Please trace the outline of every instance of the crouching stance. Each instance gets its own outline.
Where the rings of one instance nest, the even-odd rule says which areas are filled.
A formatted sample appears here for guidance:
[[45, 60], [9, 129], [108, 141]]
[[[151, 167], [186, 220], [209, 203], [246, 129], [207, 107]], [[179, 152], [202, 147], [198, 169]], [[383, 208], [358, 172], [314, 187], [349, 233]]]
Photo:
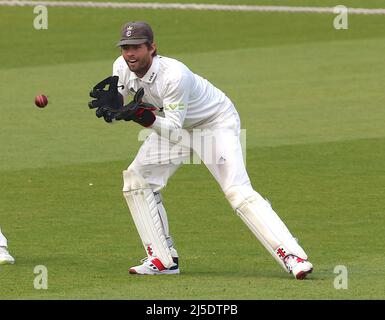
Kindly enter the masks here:
[[[130, 274], [179, 274], [178, 255], [170, 235], [166, 211], [163, 205], [160, 192], [168, 180], [194, 151], [204, 163], [218, 183], [232, 207], [262, 244], [284, 269], [298, 279], [302, 279], [313, 270], [312, 264], [307, 260], [307, 256], [268, 202], [253, 189], [244, 164], [240, 139], [240, 119], [235, 106], [225, 94], [205, 79], [194, 73], [184, 64], [172, 58], [158, 56], [151, 27], [146, 22], [130, 22], [123, 26], [118, 44], [122, 52], [113, 65], [113, 76], [106, 78], [95, 86], [89, 95], [95, 99], [88, 104], [90, 108], [96, 109], [96, 116], [103, 119], [108, 123], [121, 120], [134, 122], [153, 130], [141, 147], [133, 162], [123, 174], [124, 185], [123, 193], [147, 255], [140, 265], [130, 268]], [[132, 101], [125, 105], [124, 100], [130, 96]], [[180, 146], [179, 132], [185, 139]], [[195, 135], [196, 131], [202, 132], [199, 136]]]
[[[142, 264], [131, 268], [129, 272], [133, 274], [179, 274], [178, 255], [169, 232], [166, 212], [163, 206], [159, 193], [154, 193], [150, 186], [137, 170], [130, 168], [123, 172], [124, 182], [123, 193], [147, 255]], [[311, 263], [307, 261], [307, 255], [272, 208], [269, 202], [249, 186], [234, 186], [229, 188], [225, 195], [233, 208], [261, 243], [286, 271], [293, 274], [295, 278], [302, 279], [312, 272], [313, 267]]]

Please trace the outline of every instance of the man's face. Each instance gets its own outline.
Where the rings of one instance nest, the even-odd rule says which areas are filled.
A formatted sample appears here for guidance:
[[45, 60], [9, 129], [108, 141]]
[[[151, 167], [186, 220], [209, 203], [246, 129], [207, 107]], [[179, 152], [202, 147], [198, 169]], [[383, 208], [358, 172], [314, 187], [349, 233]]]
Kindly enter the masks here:
[[155, 44], [152, 44], [149, 49], [146, 44], [139, 44], [137, 45], [127, 45], [121, 46], [121, 51], [122, 55], [126, 62], [130, 70], [135, 73], [139, 77], [143, 77], [146, 73], [150, 67], [152, 63], [152, 53], [156, 50]]

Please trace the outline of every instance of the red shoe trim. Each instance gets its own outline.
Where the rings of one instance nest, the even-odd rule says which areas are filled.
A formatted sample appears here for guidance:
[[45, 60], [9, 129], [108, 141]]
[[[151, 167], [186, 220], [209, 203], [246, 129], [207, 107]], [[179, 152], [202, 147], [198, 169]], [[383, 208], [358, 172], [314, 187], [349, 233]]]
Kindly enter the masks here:
[[155, 258], [151, 260], [151, 264], [152, 263], [157, 267], [159, 271], [165, 270], [166, 268], [158, 258]]

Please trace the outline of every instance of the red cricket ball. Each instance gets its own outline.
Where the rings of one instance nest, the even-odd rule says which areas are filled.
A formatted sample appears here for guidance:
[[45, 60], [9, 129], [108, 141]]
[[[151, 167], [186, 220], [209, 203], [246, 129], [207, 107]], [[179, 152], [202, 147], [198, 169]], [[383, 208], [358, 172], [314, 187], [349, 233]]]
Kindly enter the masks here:
[[39, 95], [35, 97], [35, 105], [40, 108], [44, 108], [48, 103], [48, 98], [44, 95]]

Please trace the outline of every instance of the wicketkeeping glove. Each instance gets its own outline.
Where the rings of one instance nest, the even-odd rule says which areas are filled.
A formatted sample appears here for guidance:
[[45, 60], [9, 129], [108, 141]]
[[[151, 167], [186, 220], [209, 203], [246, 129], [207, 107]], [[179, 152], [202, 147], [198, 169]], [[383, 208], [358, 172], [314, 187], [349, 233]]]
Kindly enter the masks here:
[[[146, 127], [152, 125], [156, 118], [154, 111], [158, 109], [151, 104], [142, 102], [142, 100], [144, 93], [144, 89], [140, 88], [136, 93], [133, 100], [125, 106], [123, 96], [118, 91], [118, 76], [110, 76], [98, 83], [90, 92], [90, 96], [97, 99], [89, 102], [89, 108], [97, 108], [96, 115], [98, 118], [103, 117], [106, 122], [112, 122], [112, 120], [123, 120], [128, 121], [132, 120]], [[108, 90], [104, 90], [107, 85], [109, 85]]]
[[[119, 76], [109, 76], [94, 86], [90, 93], [91, 98], [92, 97], [96, 99], [91, 101], [87, 105], [92, 109], [97, 108], [96, 115], [98, 118], [103, 117], [106, 122], [110, 122], [114, 119], [114, 115], [113, 110], [119, 110], [123, 106], [124, 100], [122, 95], [118, 91], [118, 87], [117, 87]], [[105, 89], [107, 85], [109, 89]]]
[[[90, 93], [90, 96], [96, 99], [89, 102], [89, 108], [95, 108], [104, 107], [112, 110], [116, 110], [120, 109], [123, 105], [123, 97], [118, 91], [118, 87], [117, 87], [119, 76], [109, 76], [94, 86]], [[109, 89], [105, 90], [105, 88], [107, 85]]]
[[154, 111], [158, 108], [149, 103], [144, 103], [142, 100], [144, 93], [144, 89], [140, 87], [136, 93], [135, 93], [133, 101], [126, 105], [119, 111], [116, 113], [115, 120], [123, 120], [128, 121], [132, 120], [136, 122], [145, 127], [151, 126], [156, 118]]

